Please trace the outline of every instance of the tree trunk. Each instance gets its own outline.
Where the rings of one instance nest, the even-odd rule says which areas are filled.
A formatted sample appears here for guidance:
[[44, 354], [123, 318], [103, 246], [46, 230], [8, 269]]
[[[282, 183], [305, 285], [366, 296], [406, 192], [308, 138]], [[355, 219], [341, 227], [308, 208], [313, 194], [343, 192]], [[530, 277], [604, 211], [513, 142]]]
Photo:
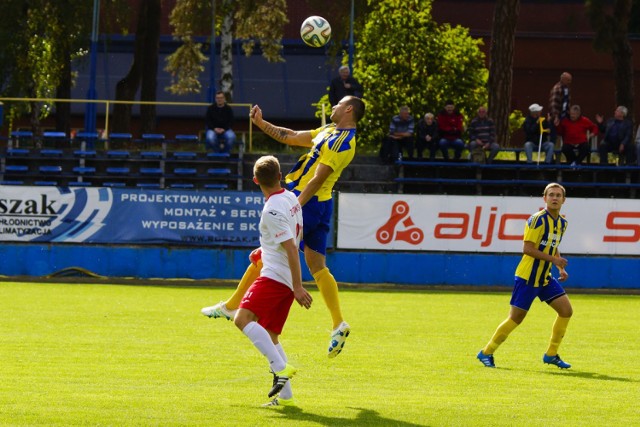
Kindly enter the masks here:
[[489, 115], [493, 118], [496, 126], [496, 141], [502, 146], [506, 147], [511, 146], [509, 130], [509, 117], [511, 104], [512, 70], [514, 51], [515, 32], [519, 9], [519, 0], [498, 0], [495, 7], [491, 39], [490, 56], [490, 64], [488, 84], [489, 99], [488, 106]]
[[221, 51], [220, 55], [221, 67], [221, 73], [220, 90], [224, 92], [228, 101], [232, 101], [233, 97], [233, 52], [233, 36], [232, 32], [233, 16], [233, 10], [225, 5], [224, 10], [228, 10], [224, 17], [221, 32]]
[[[56, 91], [56, 97], [60, 99], [71, 99], [71, 88], [72, 84], [71, 65], [70, 53], [68, 48], [66, 45], [62, 54], [63, 59], [62, 63], [63, 69], [61, 73], [61, 78], [60, 83]], [[56, 125], [56, 130], [64, 132], [69, 136], [70, 132], [71, 103], [67, 102], [58, 102], [56, 105], [56, 113], [55, 117]]]
[[628, 37], [628, 23], [632, 4], [631, 0], [617, 0], [614, 6], [614, 21], [618, 23], [613, 30], [612, 39], [612, 58], [614, 65], [615, 93], [616, 104], [625, 106], [629, 109], [627, 117], [633, 119], [634, 104], [633, 53]]
[[[142, 60], [141, 101], [156, 101], [158, 61], [160, 30], [161, 6], [161, 0], [149, 0], [146, 18], [147, 33], [145, 39], [145, 46]], [[141, 133], [149, 133], [154, 131], [156, 127], [156, 105], [151, 104], [147, 105], [141, 105], [140, 109], [141, 113]]]
[[[140, 4], [136, 32], [133, 62], [127, 75], [116, 84], [116, 100], [121, 101], [133, 101], [140, 85], [142, 74], [142, 64], [144, 56], [144, 50], [146, 46], [145, 40], [148, 32], [147, 25], [147, 16], [149, 4], [151, 0], [143, 0]], [[120, 132], [131, 133], [131, 118], [132, 104], [115, 104], [113, 116], [110, 132]]]

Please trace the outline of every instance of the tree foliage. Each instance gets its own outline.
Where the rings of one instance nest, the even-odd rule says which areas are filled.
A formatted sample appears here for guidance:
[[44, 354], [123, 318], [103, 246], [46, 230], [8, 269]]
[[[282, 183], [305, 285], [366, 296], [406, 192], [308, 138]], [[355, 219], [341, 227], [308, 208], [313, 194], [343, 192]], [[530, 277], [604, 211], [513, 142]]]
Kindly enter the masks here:
[[[7, 97], [50, 98], [68, 98], [76, 76], [72, 71], [71, 62], [80, 63], [89, 51], [93, 9], [93, 3], [85, 0], [3, 0], [0, 18], [0, 95]], [[29, 113], [33, 130], [38, 132], [39, 120], [49, 115], [53, 110], [53, 104], [46, 103], [16, 104], [8, 104], [9, 121], [25, 113]], [[107, 18], [102, 28], [120, 23], [126, 6], [126, 0], [105, 0], [102, 8]], [[69, 130], [69, 104], [61, 103], [56, 106], [59, 130]]]
[[488, 74], [484, 60], [484, 55], [480, 49], [481, 40], [470, 37], [468, 29], [458, 26], [452, 27], [448, 24], [439, 25], [431, 19], [431, 0], [393, 0], [377, 1], [369, 0], [372, 10], [359, 34], [356, 48], [354, 75], [363, 85], [367, 112], [359, 127], [359, 142], [375, 148], [387, 133], [391, 117], [396, 114], [401, 105], [408, 105], [417, 119], [427, 112], [437, 113], [442, 109], [446, 100], [452, 99], [467, 118], [481, 105], [485, 104], [487, 99], [486, 85]]
[[[262, 56], [270, 62], [279, 62], [284, 60], [281, 54], [284, 27], [288, 21], [286, 0], [235, 0], [233, 1], [222, 1], [216, 10], [216, 35], [220, 35], [222, 27], [228, 29], [229, 25], [223, 26], [222, 22], [225, 18], [234, 17], [230, 26], [235, 39], [242, 39], [243, 50], [248, 57], [258, 45], [261, 49]], [[202, 90], [198, 77], [204, 69], [204, 63], [209, 59], [202, 51], [202, 44], [194, 42], [194, 37], [199, 34], [210, 34], [211, 17], [213, 13], [211, 0], [178, 0], [170, 18], [174, 37], [183, 43], [175, 52], [167, 57], [167, 64], [165, 68], [172, 76], [172, 84], [166, 89], [175, 94], [198, 93]], [[232, 80], [233, 76], [226, 72], [223, 78]], [[225, 60], [231, 61], [229, 50]], [[209, 18], [208, 23], [202, 21], [202, 17]], [[228, 83], [226, 87], [233, 87]]]

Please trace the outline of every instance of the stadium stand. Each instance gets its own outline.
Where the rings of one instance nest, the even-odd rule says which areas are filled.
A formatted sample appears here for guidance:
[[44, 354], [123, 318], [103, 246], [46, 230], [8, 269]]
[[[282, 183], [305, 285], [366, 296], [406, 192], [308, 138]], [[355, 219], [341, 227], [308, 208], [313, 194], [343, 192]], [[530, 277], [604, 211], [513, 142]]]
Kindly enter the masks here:
[[[80, 138], [76, 135], [73, 141], [68, 138], [62, 140], [59, 132], [52, 137], [59, 148], [35, 148], [17, 147], [12, 143], [26, 145], [34, 138], [30, 132], [14, 132], [0, 152], [0, 185], [32, 185], [87, 186], [99, 186], [145, 188], [218, 189], [243, 189], [242, 165], [243, 145], [239, 144], [240, 150], [238, 154], [219, 156], [209, 156], [196, 135], [178, 135], [175, 140], [166, 140], [163, 135], [155, 134], [146, 135], [146, 139], [134, 140], [131, 134], [111, 134], [109, 141], [93, 140], [93, 146], [105, 148], [92, 149], [86, 141], [98, 134], [93, 134]], [[115, 140], [122, 145], [114, 144]]]

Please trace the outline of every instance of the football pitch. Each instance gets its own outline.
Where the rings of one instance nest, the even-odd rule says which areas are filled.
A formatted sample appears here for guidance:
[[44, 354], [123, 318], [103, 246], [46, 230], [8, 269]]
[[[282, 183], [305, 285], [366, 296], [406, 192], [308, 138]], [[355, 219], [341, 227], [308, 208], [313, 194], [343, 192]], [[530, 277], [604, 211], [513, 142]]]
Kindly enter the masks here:
[[474, 357], [508, 313], [509, 294], [505, 292], [459, 292], [427, 290], [396, 291], [347, 289], [341, 292], [343, 311], [353, 330], [343, 351], [335, 360], [326, 357], [330, 325], [329, 314], [314, 286], [309, 286], [315, 301], [309, 312], [294, 304], [281, 340], [291, 363], [299, 369], [292, 382], [297, 408], [263, 408], [272, 379], [265, 359], [230, 321], [204, 318], [198, 310], [228, 297], [232, 288], [209, 288], [119, 285], [0, 282], [0, 425], [221, 426], [600, 426], [640, 426], [640, 335], [640, 296], [631, 295], [596, 295], [569, 293], [575, 311], [559, 353], [574, 367], [564, 371], [542, 363], [555, 313], [543, 303], [535, 302], [528, 317], [495, 354], [497, 369], [484, 368]]

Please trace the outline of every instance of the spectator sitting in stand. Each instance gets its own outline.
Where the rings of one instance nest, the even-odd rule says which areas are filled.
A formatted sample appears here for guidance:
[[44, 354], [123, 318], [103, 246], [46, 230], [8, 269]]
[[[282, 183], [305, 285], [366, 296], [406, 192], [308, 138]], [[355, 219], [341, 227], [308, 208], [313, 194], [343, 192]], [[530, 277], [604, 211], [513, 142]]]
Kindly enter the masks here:
[[339, 75], [331, 80], [329, 92], [329, 100], [332, 106], [336, 105], [340, 100], [346, 96], [354, 96], [361, 98], [363, 94], [363, 90], [361, 85], [355, 78], [350, 75], [350, 69], [346, 64], [338, 68]]
[[[474, 150], [480, 150], [481, 158], [482, 162], [491, 163], [498, 153], [500, 149], [500, 145], [495, 140], [496, 138], [495, 125], [492, 119], [487, 116], [487, 108], [484, 106], [480, 106], [477, 111], [477, 115], [470, 123], [468, 128], [470, 139], [469, 147], [470, 155], [472, 157]], [[488, 158], [484, 158], [484, 151], [488, 150], [489, 152]]]
[[545, 164], [552, 164], [554, 153], [554, 143], [550, 141], [550, 130], [551, 124], [549, 118], [541, 117], [542, 106], [535, 103], [529, 106], [530, 114], [526, 117], [522, 127], [525, 133], [525, 139], [524, 148], [528, 164], [532, 163], [532, 155], [534, 150], [545, 153]]
[[439, 146], [443, 154], [444, 161], [449, 161], [448, 149], [454, 148], [454, 159], [459, 160], [465, 145], [461, 137], [462, 133], [464, 129], [463, 125], [464, 119], [461, 113], [457, 112], [452, 100], [446, 101], [444, 109], [439, 113], [436, 120], [438, 125], [438, 132], [440, 137]]
[[206, 114], [206, 138], [205, 142], [208, 149], [220, 153], [229, 153], [234, 145], [236, 139], [236, 135], [231, 128], [233, 123], [234, 117], [233, 111], [231, 107], [227, 105], [225, 95], [222, 91], [218, 91], [215, 96], [215, 102], [208, 107]]
[[618, 163], [630, 165], [634, 162], [635, 147], [631, 142], [633, 125], [626, 117], [628, 113], [628, 109], [623, 106], [618, 106], [614, 113], [614, 117], [604, 122], [603, 116], [599, 114], [596, 115], [596, 120], [600, 133], [604, 136], [598, 147], [601, 165], [608, 165], [608, 153], [611, 152], [618, 154], [619, 158]]
[[573, 104], [570, 108], [569, 117], [561, 120], [557, 119], [554, 124], [558, 130], [558, 134], [563, 137], [562, 154], [564, 154], [568, 164], [572, 166], [577, 166], [590, 154], [589, 137], [589, 132], [593, 135], [598, 135], [598, 127], [589, 119], [581, 115], [581, 107]]
[[422, 160], [424, 150], [428, 148], [430, 155], [429, 160], [434, 161], [438, 147], [438, 130], [433, 113], [426, 113], [423, 119], [418, 122], [416, 132], [417, 136], [416, 141], [416, 152], [418, 160]]
[[410, 113], [409, 107], [405, 105], [400, 108], [399, 114], [393, 117], [390, 124], [388, 136], [383, 141], [380, 154], [383, 163], [390, 164], [402, 159], [402, 150], [405, 150], [408, 158], [411, 158], [413, 153], [414, 127], [414, 120]]

